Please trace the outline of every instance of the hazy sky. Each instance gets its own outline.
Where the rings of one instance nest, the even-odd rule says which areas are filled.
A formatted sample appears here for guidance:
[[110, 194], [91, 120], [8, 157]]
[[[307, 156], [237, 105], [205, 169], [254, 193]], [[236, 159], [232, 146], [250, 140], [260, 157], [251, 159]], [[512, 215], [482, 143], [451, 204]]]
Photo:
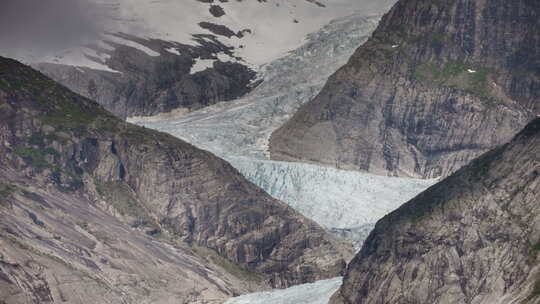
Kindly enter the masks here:
[[95, 39], [102, 29], [105, 11], [88, 0], [0, 0], [0, 54], [11, 56], [31, 53], [41, 55], [63, 49], [67, 46], [71, 46]]

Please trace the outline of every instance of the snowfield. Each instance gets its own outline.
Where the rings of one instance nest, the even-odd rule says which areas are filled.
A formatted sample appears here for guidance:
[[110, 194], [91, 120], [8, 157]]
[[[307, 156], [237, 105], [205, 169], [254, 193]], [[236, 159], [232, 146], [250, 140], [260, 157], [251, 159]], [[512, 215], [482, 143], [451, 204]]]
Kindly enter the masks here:
[[[361, 10], [365, 14], [382, 12], [390, 7], [394, 0], [375, 1], [371, 0], [320, 0], [316, 1], [298, 0], [240, 1], [210, 1], [211, 3], [195, 0], [89, 0], [107, 12], [103, 25], [104, 31], [101, 41], [88, 41], [86, 45], [75, 45], [57, 54], [26, 53], [24, 58], [17, 58], [29, 62], [47, 62], [81, 66], [97, 69], [109, 70], [106, 65], [97, 63], [87, 56], [103, 59], [97, 49], [89, 45], [103, 45], [104, 41], [111, 40], [110, 33], [123, 33], [146, 39], [157, 39], [191, 45], [198, 45], [193, 35], [215, 35], [221, 43], [233, 48], [235, 57], [242, 58], [247, 65], [255, 67], [268, 63], [287, 54], [304, 43], [306, 35], [316, 31], [333, 19], [345, 16], [356, 10]], [[231, 36], [217, 34], [206, 28], [200, 26], [201, 21], [224, 27], [236, 35]], [[148, 52], [145, 47], [133, 41], [119, 42]], [[225, 14], [221, 16], [215, 15], [209, 9], [213, 6], [219, 6]], [[240, 31], [243, 35], [237, 35]]]

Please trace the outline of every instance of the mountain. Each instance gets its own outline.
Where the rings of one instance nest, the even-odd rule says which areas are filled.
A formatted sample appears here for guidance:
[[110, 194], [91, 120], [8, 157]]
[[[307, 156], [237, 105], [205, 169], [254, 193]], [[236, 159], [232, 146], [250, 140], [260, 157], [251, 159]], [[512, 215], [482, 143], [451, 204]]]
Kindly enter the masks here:
[[334, 20], [317, 31], [308, 35], [306, 43], [286, 56], [273, 61], [262, 68], [260, 72], [262, 83], [247, 95], [237, 100], [210, 106], [203, 109], [173, 116], [163, 114], [141, 118], [130, 118], [129, 121], [176, 136], [198, 147], [212, 152], [228, 161], [248, 179], [274, 197], [282, 201], [336, 235], [353, 242], [358, 249], [376, 221], [434, 183], [434, 180], [420, 180], [383, 177], [365, 173], [333, 169], [309, 164], [268, 161], [268, 140], [271, 133], [287, 121], [300, 106], [316, 96], [330, 75], [345, 64], [356, 48], [368, 39], [380, 19], [379, 15], [367, 16], [360, 11]]
[[72, 92], [36, 71], [13, 60], [0, 58], [0, 224], [0, 293], [7, 303], [43, 303], [60, 300], [75, 303], [100, 302], [126, 303], [167, 303], [178, 298], [197, 303], [220, 303], [229, 296], [268, 286], [278, 288], [340, 275], [351, 252], [350, 247], [338, 242], [315, 223], [303, 217], [281, 202], [274, 199], [246, 180], [225, 161], [169, 135], [126, 123], [107, 112], [99, 105]]
[[346, 169], [363, 170], [378, 174], [427, 178], [447, 176], [480, 154], [506, 142], [540, 111], [540, 28], [540, 2], [527, 0], [511, 1], [497, 0], [477, 1], [463, 0], [447, 2], [419, 0], [398, 2], [382, 19], [377, 29], [366, 43], [358, 48], [347, 64], [330, 77], [324, 88], [316, 98], [303, 106], [286, 124], [272, 134], [269, 149], [274, 160], [315, 162]]
[[363, 13], [378, 12], [392, 4], [393, 0], [377, 1], [363, 0], [359, 1], [347, 0], [292, 1], [286, 0], [256, 1], [202, 1], [196, 0], [176, 1], [172, 0], [146, 1], [113, 0], [107, 3], [97, 0], [90, 1], [104, 7], [107, 13], [102, 22], [104, 28], [99, 38], [46, 56], [33, 54], [20, 54], [22, 58], [33, 63], [36, 68], [78, 93], [97, 101], [119, 117], [147, 116], [174, 111], [189, 111], [202, 108], [220, 101], [229, 101], [244, 95], [259, 83], [255, 73], [259, 67], [285, 55], [304, 43], [306, 35], [317, 30], [332, 19], [344, 16], [361, 9]]
[[540, 303], [540, 209], [537, 205], [540, 201], [540, 118], [536, 118], [510, 142], [486, 153], [407, 203], [378, 222], [359, 253], [348, 266], [343, 285], [330, 303], [490, 303]]
[[288, 54], [261, 67], [259, 75], [262, 82], [248, 94], [234, 101], [224, 102], [198, 110], [170, 117], [166, 115], [159, 115], [143, 118], [132, 118], [128, 120], [151, 128], [170, 133], [199, 147], [213, 152], [224, 158], [231, 155], [264, 158], [268, 155], [268, 141], [271, 133], [281, 126], [297, 111], [300, 106], [313, 98], [319, 93], [329, 76], [346, 63], [356, 48], [366, 41], [376, 27], [381, 15], [367, 15], [363, 12], [356, 12], [350, 15], [332, 21], [316, 31], [307, 35], [305, 43]]

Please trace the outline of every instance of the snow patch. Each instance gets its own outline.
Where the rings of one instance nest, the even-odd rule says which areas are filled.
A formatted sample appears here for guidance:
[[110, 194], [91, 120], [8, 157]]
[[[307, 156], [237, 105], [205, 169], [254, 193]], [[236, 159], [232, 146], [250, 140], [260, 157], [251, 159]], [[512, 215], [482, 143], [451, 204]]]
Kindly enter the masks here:
[[85, 47], [78, 47], [74, 48], [68, 49], [54, 56], [49, 56], [43, 57], [35, 62], [39, 62], [65, 64], [77, 67], [85, 67], [97, 70], [101, 70], [116, 73], [121, 73], [117, 71], [110, 68], [106, 65], [106, 60], [110, 58], [110, 55]]
[[467, 69], [467, 72], [470, 73], [475, 73], [478, 71], [471, 69]]
[[181, 53], [175, 48], [169, 47], [171, 48], [166, 48], [165, 50], [170, 53], [177, 55], [181, 55]]
[[192, 74], [203, 71], [209, 68], [211, 68], [213, 67], [213, 63], [217, 60], [213, 59], [204, 59], [196, 58], [195, 61], [194, 65], [191, 67], [190, 74]]
[[[87, 0], [106, 7], [109, 16], [104, 22], [104, 36], [102, 40], [113, 39], [117, 42], [134, 47], [152, 56], [158, 56], [158, 53], [135, 42], [118, 38], [112, 38], [106, 33], [122, 33], [143, 39], [156, 39], [195, 46], [200, 46], [193, 35], [208, 34], [208, 31], [199, 26], [200, 21], [225, 26], [235, 33], [243, 32], [242, 38], [234, 36], [229, 38], [216, 34], [217, 40], [227, 46], [231, 47], [235, 57], [241, 58], [248, 64], [259, 66], [285, 56], [291, 51], [305, 43], [307, 35], [319, 29], [333, 19], [349, 15], [352, 11], [361, 10], [364, 14], [373, 13], [382, 13], [393, 4], [395, 0], [318, 0], [326, 7], [321, 7], [310, 1], [302, 0], [297, 1], [285, 0], [261, 1], [226, 1], [220, 3], [226, 14], [216, 19], [209, 11], [211, 4], [193, 0], [188, 1], [168, 0]], [[40, 63], [42, 54], [29, 52], [20, 60]], [[107, 70], [104, 66], [85, 61], [79, 61], [74, 64]], [[73, 60], [56, 59], [57, 63], [73, 65]], [[102, 45], [104, 41], [90, 41], [94, 45]]]
[[106, 35], [105, 37], [104, 43], [106, 43], [109, 41], [119, 44], [125, 45], [139, 50], [150, 56], [155, 57], [161, 55], [157, 52], [149, 48], [134, 41], [122, 38], [115, 35]]

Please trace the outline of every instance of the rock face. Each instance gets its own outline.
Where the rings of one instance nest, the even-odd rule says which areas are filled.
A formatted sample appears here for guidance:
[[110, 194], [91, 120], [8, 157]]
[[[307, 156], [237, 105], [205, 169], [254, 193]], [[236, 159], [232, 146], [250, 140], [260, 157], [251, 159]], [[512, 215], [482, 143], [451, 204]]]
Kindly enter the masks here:
[[509, 143], [486, 153], [441, 182], [421, 194], [378, 222], [359, 253], [349, 265], [341, 289], [334, 295], [332, 303], [491, 303], [540, 303], [540, 209], [537, 205], [540, 201], [540, 117], [533, 121]]
[[[115, 49], [101, 49], [100, 53], [109, 56], [103, 64], [118, 72], [111, 72], [82, 67], [48, 63], [37, 64], [35, 67], [52, 78], [80, 94], [96, 101], [116, 115], [122, 118], [130, 116], [146, 116], [171, 111], [176, 109], [195, 110], [222, 101], [232, 100], [243, 95], [251, 90], [251, 83], [256, 73], [244, 64], [236, 62], [224, 62], [217, 60], [215, 53], [221, 52], [229, 56], [233, 56], [229, 47], [225, 46], [212, 35], [201, 35], [196, 38], [202, 45], [192, 46], [155, 39], [147, 40], [119, 33], [118, 37], [147, 48], [156, 54], [151, 55], [134, 47], [111, 42]], [[211, 62], [197, 70], [197, 62], [201, 60]]]
[[[12, 60], [0, 58], [0, 195], [1, 237], [2, 245], [0, 269], [0, 293], [11, 296], [9, 303], [28, 303], [31, 296], [39, 303], [56, 300], [67, 294], [72, 302], [102, 302], [109, 298], [113, 302], [154, 303], [153, 298], [168, 303], [179, 298], [188, 302], [222, 302], [225, 296], [264, 286], [282, 287], [340, 275], [351, 252], [350, 248], [336, 241], [319, 226], [303, 217], [247, 181], [229, 164], [174, 137], [123, 122], [107, 112], [96, 103], [75, 94], [39, 73]], [[183, 284], [194, 273], [194, 283]], [[247, 281], [255, 287], [239, 287]], [[177, 273], [173, 270], [185, 267], [190, 269]], [[146, 267], [155, 267], [148, 274]]]
[[447, 2], [439, 1], [414, 0], [398, 2], [383, 18], [378, 28], [367, 42], [357, 50], [348, 63], [331, 77], [319, 95], [301, 108], [291, 120], [273, 134], [270, 141], [270, 149], [273, 159], [310, 161], [348, 169], [365, 170], [379, 174], [428, 178], [448, 175], [482, 153], [507, 141], [540, 111], [540, 5], [537, 1], [465, 0]]

